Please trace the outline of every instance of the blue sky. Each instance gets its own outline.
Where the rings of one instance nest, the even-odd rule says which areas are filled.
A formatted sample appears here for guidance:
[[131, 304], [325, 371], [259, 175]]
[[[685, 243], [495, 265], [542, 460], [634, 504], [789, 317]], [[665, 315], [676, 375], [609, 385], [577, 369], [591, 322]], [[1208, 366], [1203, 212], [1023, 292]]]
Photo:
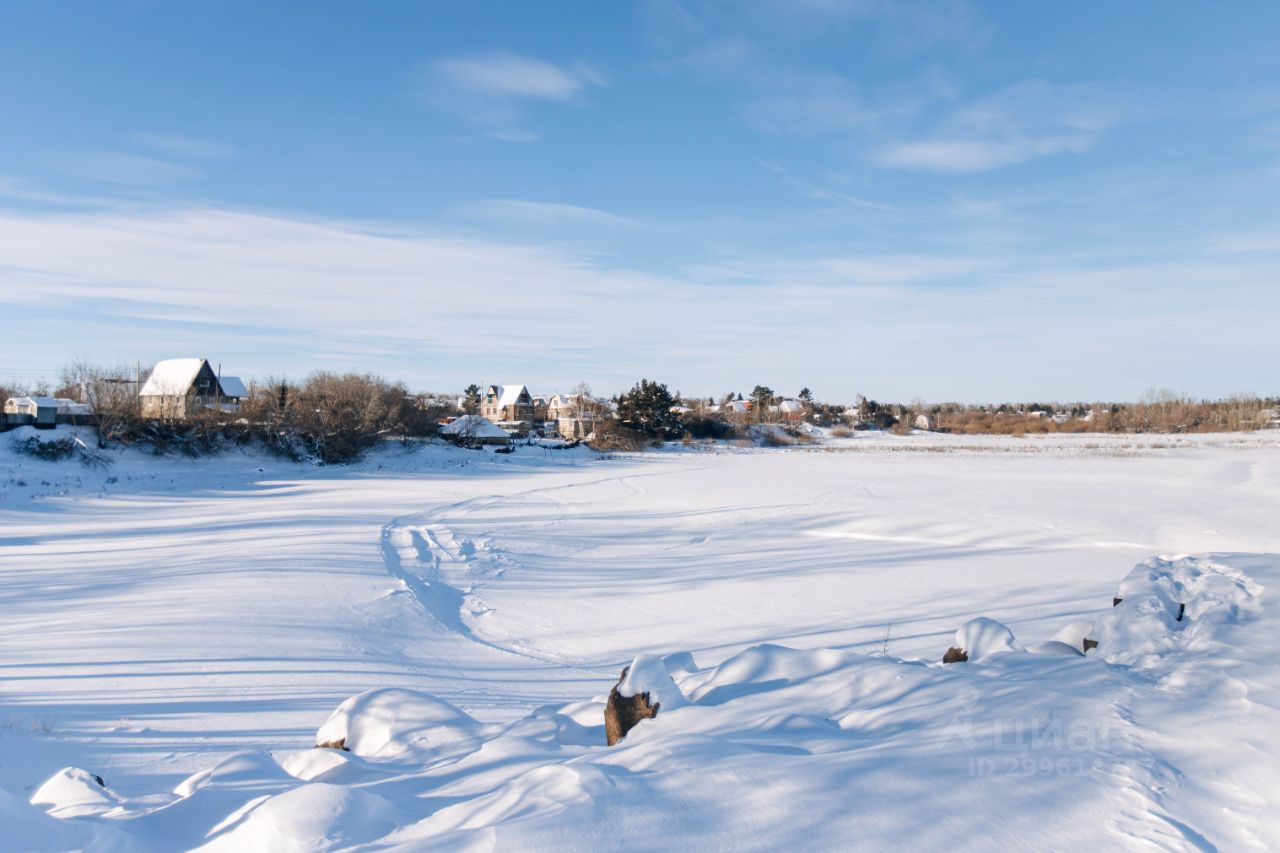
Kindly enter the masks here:
[[879, 0], [749, 0], [739, 3], [10, 3], [0, 6], [0, 306], [6, 321], [0, 380], [52, 374], [74, 356], [111, 364], [204, 354], [232, 374], [301, 376], [314, 369], [377, 371], [423, 390], [455, 390], [471, 382], [525, 381], [538, 391], [567, 390], [583, 379], [607, 394], [650, 376], [690, 394], [716, 395], [762, 383], [791, 394], [808, 385], [823, 399], [1131, 399], [1156, 386], [1203, 396], [1280, 392], [1280, 5], [1173, 3], [892, 3]]

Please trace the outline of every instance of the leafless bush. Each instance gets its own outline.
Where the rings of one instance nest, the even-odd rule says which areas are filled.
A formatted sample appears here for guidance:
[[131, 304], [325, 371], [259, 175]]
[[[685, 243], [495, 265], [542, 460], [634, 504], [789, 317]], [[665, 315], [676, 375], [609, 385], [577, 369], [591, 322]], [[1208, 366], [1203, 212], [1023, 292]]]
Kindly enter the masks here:
[[58, 461], [76, 456], [86, 467], [97, 468], [104, 467], [111, 463], [109, 458], [97, 450], [91, 448], [77, 436], [68, 435], [47, 441], [43, 441], [37, 436], [14, 440], [13, 447], [19, 453], [32, 456], [47, 461]]
[[687, 435], [691, 436], [695, 439], [708, 439], [727, 440], [741, 437], [743, 433], [742, 427], [717, 416], [690, 414], [683, 419], [683, 425]]
[[609, 452], [636, 452], [641, 451], [653, 444], [653, 439], [643, 433], [628, 428], [617, 422], [609, 421], [598, 426], [588, 444], [592, 449]]
[[759, 441], [762, 445], [768, 447], [782, 447], [791, 446], [796, 443], [794, 438], [781, 431], [773, 429], [764, 429], [760, 431]]

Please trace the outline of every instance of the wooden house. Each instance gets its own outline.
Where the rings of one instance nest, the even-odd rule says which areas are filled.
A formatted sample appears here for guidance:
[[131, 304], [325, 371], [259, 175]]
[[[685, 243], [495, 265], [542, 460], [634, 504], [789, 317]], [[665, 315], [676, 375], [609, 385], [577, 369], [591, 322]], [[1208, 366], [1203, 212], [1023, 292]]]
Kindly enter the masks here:
[[171, 420], [181, 420], [197, 412], [212, 408], [230, 411], [237, 410], [241, 399], [248, 393], [238, 377], [228, 376], [219, 377], [205, 358], [180, 358], [158, 362], [140, 392], [141, 415], [145, 418]]
[[534, 401], [525, 385], [489, 385], [482, 396], [480, 415], [495, 423], [520, 423], [532, 426], [534, 421], [535, 411]]

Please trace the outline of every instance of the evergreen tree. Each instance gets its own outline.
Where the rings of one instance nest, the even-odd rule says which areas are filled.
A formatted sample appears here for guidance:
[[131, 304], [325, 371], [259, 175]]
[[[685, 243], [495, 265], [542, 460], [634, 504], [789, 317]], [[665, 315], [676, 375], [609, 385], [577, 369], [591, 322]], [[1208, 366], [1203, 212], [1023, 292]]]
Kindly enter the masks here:
[[466, 414], [476, 414], [479, 410], [481, 402], [481, 392], [479, 387], [473, 383], [464, 390], [464, 402], [463, 407]]
[[766, 412], [774, 401], [774, 393], [772, 389], [766, 386], [758, 385], [753, 388], [751, 395], [751, 399], [757, 412]]
[[664, 384], [643, 379], [628, 392], [621, 395], [618, 400], [618, 419], [625, 428], [659, 439], [677, 437], [683, 430], [681, 423], [671, 409], [677, 402]]
[[801, 389], [798, 395], [798, 399], [812, 408], [814, 401], [812, 392], [807, 386]]

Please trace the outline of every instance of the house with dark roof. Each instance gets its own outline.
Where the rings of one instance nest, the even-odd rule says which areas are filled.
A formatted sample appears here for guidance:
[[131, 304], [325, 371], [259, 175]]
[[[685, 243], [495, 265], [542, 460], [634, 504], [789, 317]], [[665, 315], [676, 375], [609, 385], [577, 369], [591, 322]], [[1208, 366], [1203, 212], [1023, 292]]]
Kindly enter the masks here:
[[142, 417], [169, 420], [181, 420], [199, 411], [216, 408], [226, 411], [235, 411], [248, 392], [242, 381], [236, 376], [218, 376], [206, 358], [180, 358], [164, 360], [157, 363], [139, 393]]

